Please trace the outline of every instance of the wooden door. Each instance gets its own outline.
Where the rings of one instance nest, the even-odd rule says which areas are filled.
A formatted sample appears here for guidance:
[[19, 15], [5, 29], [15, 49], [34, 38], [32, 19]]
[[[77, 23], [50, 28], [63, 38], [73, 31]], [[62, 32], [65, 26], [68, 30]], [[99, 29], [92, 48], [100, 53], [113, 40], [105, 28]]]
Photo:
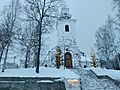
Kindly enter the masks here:
[[65, 59], [64, 63], [65, 61], [65, 67], [70, 69], [71, 67], [72, 69], [72, 57], [71, 53], [67, 52], [66, 52], [64, 56], [64, 61]]

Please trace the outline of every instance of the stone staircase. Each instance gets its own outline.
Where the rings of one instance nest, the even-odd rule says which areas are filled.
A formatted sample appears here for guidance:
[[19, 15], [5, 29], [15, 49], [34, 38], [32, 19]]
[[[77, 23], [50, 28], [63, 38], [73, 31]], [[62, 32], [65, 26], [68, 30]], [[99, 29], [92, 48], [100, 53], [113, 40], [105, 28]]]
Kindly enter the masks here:
[[80, 75], [82, 87], [82, 90], [120, 90], [120, 88], [115, 85], [111, 80], [107, 79], [99, 79], [96, 77], [97, 76], [93, 74], [89, 69], [79, 68], [80, 69], [75, 69], [74, 72], [78, 74], [79, 75]]

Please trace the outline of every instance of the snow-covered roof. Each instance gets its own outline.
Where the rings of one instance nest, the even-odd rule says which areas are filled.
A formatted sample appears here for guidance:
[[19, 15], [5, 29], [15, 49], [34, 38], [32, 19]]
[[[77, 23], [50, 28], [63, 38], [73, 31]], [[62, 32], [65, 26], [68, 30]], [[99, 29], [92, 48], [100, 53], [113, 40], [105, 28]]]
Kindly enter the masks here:
[[92, 68], [91, 70], [96, 73], [97, 76], [102, 76], [106, 75], [110, 77], [115, 80], [120, 80], [120, 70], [112, 70], [106, 69], [96, 68]]
[[35, 68], [31, 68], [23, 69], [25, 68], [15, 69], [6, 69], [5, 72], [0, 72], [0, 77], [54, 77], [52, 78], [59, 77], [66, 78], [67, 79], [72, 78], [79, 79], [79, 76], [72, 71], [68, 69], [58, 69], [52, 68], [46, 67], [48, 68], [44, 67], [40, 67], [40, 73], [39, 74], [35, 73]]

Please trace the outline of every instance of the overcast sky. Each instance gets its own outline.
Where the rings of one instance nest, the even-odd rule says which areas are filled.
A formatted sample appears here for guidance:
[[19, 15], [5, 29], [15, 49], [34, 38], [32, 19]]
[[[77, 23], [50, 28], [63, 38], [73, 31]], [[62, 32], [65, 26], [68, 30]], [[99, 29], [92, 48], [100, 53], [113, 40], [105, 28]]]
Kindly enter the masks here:
[[76, 34], [79, 47], [82, 51], [84, 51], [88, 54], [90, 55], [91, 49], [95, 47], [94, 45], [95, 41], [95, 33], [101, 25], [103, 25], [107, 18], [108, 14], [112, 13], [111, 12], [111, 0], [67, 0], [68, 4], [68, 7], [70, 7], [70, 11], [73, 17], [73, 18], [77, 19], [76, 32], [78, 33]]
[[[77, 38], [77, 42], [79, 46], [79, 48], [83, 51], [84, 51], [88, 54], [90, 54], [91, 48], [94, 48], [95, 37], [95, 33], [102, 24], [106, 21], [107, 17], [107, 15], [111, 13], [111, 0], [66, 0], [69, 8], [70, 8], [70, 13], [72, 14], [73, 18], [77, 19], [76, 32], [77, 32], [76, 36]], [[1, 11], [3, 6], [7, 4], [9, 0], [0, 0], [0, 11]]]

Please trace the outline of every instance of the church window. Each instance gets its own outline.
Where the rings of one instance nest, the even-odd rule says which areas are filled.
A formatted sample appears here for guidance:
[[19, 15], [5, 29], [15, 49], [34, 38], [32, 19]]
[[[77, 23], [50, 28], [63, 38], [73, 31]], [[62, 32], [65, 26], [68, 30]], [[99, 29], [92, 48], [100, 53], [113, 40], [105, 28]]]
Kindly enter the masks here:
[[67, 15], [67, 13], [64, 13], [64, 15]]
[[69, 25], [65, 25], [65, 32], [69, 32]]

